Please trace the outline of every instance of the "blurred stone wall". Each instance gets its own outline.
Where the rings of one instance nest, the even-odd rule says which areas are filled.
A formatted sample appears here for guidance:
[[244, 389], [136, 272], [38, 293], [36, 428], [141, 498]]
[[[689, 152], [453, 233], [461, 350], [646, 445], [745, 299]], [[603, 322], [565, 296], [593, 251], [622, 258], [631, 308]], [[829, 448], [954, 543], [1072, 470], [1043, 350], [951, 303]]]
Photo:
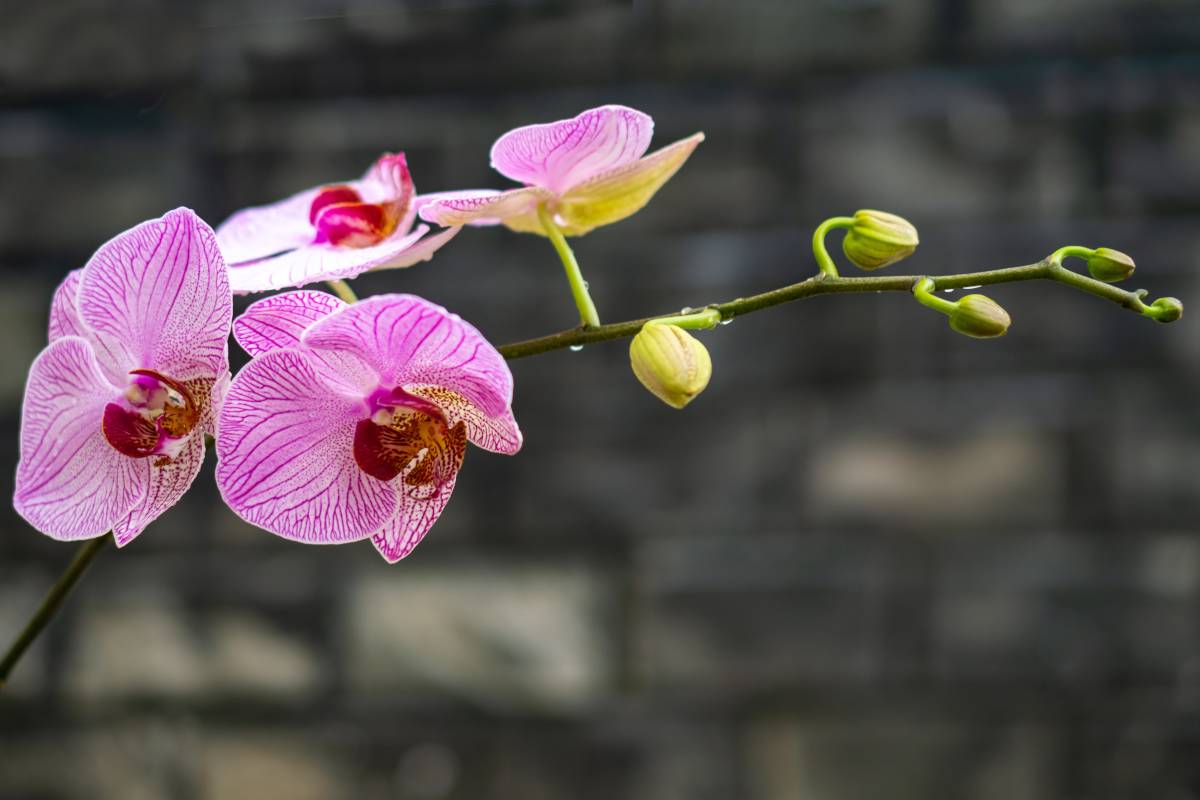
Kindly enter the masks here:
[[[1059, 285], [1012, 285], [990, 291], [1015, 317], [1007, 339], [970, 342], [902, 295], [819, 298], [751, 316], [703, 336], [716, 364], [711, 388], [683, 414], [660, 405], [633, 380], [622, 343], [514, 362], [517, 414], [528, 438], [516, 459], [471, 451], [450, 509], [411, 559], [389, 568], [369, 546], [299, 547], [246, 526], [220, 504], [208, 467], [192, 493], [126, 550], [105, 553], [0, 698], [0, 799], [289, 798], [747, 800], [1198, 798], [1200, 786], [1200, 314], [1164, 328]], [[359, 173], [383, 149], [406, 149], [420, 191], [505, 184], [487, 165], [490, 142], [508, 128], [618, 101], [654, 114], [658, 144], [704, 129], [709, 137], [686, 167], [638, 217], [578, 240], [576, 248], [603, 316], [611, 321], [758, 292], [811, 274], [809, 232], [824, 217], [872, 206], [905, 214], [922, 230], [913, 270], [937, 273], [1033, 262], [1062, 244], [1108, 245], [1136, 255], [1136, 284], [1200, 308], [1200, 3], [1168, 0], [758, 0], [591, 0], [331, 0], [169, 3], [0, 0], [0, 410], [9, 493], [25, 369], [42, 345], [51, 289], [110, 235], [182, 203], [215, 223], [240, 207]], [[455, 309], [499, 343], [570, 327], [574, 312], [553, 252], [535, 237], [472, 229], [425, 266], [360, 279], [361, 292], [413, 291]], [[6, 642], [72, 553], [0, 509], [0, 637]]]

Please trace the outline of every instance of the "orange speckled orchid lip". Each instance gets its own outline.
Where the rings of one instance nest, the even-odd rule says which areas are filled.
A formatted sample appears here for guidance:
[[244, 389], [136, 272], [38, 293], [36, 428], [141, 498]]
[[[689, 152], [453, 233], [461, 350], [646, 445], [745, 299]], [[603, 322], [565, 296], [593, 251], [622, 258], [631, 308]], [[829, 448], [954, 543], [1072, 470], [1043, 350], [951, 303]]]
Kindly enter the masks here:
[[135, 369], [129, 373], [135, 376], [126, 395], [129, 408], [117, 403], [106, 404], [102, 420], [102, 431], [108, 442], [119, 452], [127, 456], [138, 458], [166, 454], [170, 449], [170, 441], [183, 439], [194, 430], [200, 420], [200, 410], [192, 394], [184, 384], [153, 370]]

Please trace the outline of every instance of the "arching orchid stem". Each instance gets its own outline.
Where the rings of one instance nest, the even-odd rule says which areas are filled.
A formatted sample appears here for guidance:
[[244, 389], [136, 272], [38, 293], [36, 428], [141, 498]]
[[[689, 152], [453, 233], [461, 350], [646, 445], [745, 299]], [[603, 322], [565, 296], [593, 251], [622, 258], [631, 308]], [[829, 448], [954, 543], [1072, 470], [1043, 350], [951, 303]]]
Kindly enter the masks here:
[[342, 300], [347, 303], [352, 304], [358, 302], [358, 297], [347, 281], [340, 279], [334, 279], [326, 282], [332, 291]]
[[588, 288], [576, 259], [562, 232], [547, 209], [544, 204], [538, 206], [537, 212], [539, 221], [563, 264], [572, 295], [580, 314], [582, 325], [586, 328], [595, 328], [601, 325], [597, 310], [590, 296]]
[[[720, 314], [722, 322], [752, 312], [817, 295], [890, 292], [911, 293], [919, 281], [928, 277], [938, 290], [954, 289], [1035, 280], [1052, 280], [1108, 300], [1134, 312], [1164, 322], [1176, 318], [1163, 306], [1148, 306], [1142, 302], [1142, 291], [1131, 292], [1074, 272], [1046, 258], [1034, 264], [969, 273], [932, 277], [917, 275], [838, 277], [824, 273], [801, 282], [756, 295], [706, 306]], [[497, 350], [508, 359], [518, 359], [554, 350], [635, 336], [649, 321], [677, 316], [669, 314], [587, 328], [577, 328], [546, 336], [501, 346]]]
[[[593, 343], [634, 337], [650, 321], [703, 330], [748, 313], [817, 295], [892, 292], [917, 292], [936, 302], [933, 291], [1036, 280], [1051, 280], [1073, 287], [1160, 322], [1172, 322], [1182, 314], [1182, 304], [1172, 298], [1161, 298], [1148, 306], [1142, 300], [1145, 290], [1128, 291], [1067, 269], [1055, 258], [1073, 254], [1060, 251], [1034, 264], [976, 272], [941, 276], [907, 275], [842, 277], [826, 272], [794, 284], [752, 296], [709, 305], [695, 312], [672, 313], [600, 326], [576, 263], [560, 232], [544, 210], [538, 210], [549, 235], [563, 259], [574, 288], [580, 287], [575, 297], [585, 318], [585, 326], [496, 348], [503, 357], [510, 360]], [[0, 661], [0, 689], [26, 650], [46, 626], [87, 567], [112, 535], [86, 541]], [[358, 300], [348, 285], [341, 280], [328, 283], [347, 303]], [[585, 309], [590, 309], [594, 323], [587, 323]], [[827, 228], [837, 227], [840, 219], [829, 220]]]
[[76, 583], [97, 555], [112, 538], [112, 533], [86, 541], [79, 547], [67, 568], [47, 593], [37, 609], [0, 660], [0, 690], [4, 687], [11, 672], [25, 652], [55, 615]]
[[853, 226], [855, 220], [851, 217], [833, 217], [822, 222], [814, 231], [812, 243], [813, 254], [819, 268], [821, 278], [839, 278], [839, 273], [825, 245], [825, 239], [829, 231], [833, 229], [847, 229]]

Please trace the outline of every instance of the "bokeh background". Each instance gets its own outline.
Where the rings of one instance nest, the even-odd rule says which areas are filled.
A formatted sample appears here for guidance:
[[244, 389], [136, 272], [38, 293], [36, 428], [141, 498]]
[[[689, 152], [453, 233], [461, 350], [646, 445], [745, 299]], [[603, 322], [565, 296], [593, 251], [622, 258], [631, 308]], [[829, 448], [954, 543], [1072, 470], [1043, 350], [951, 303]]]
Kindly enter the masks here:
[[[816, 298], [747, 317], [703, 336], [716, 364], [710, 389], [682, 414], [660, 404], [633, 380], [623, 342], [513, 362], [525, 448], [515, 459], [471, 451], [451, 507], [414, 557], [389, 568], [368, 544], [323, 549], [290, 544], [243, 524], [218, 501], [209, 465], [190, 495], [126, 550], [105, 552], [0, 698], [0, 796], [6, 800], [263, 798], [829, 800], [1200, 798], [1200, 314], [1163, 327], [1057, 284], [990, 289], [1015, 318], [1005, 340], [969, 341], [903, 295]], [[419, 191], [506, 185], [487, 165], [490, 142], [508, 128], [619, 101], [654, 115], [659, 145], [702, 129], [709, 139], [642, 214], [575, 241], [603, 317], [615, 321], [758, 292], [811, 274], [810, 231], [822, 218], [872, 206], [907, 215], [922, 233], [910, 270], [935, 273], [1030, 263], [1065, 243], [1116, 247], [1137, 257], [1135, 284], [1200, 307], [1200, 3], [1165, 0], [636, 0], [279, 1], [2, 2], [0, 41], [0, 411], [4, 493], [10, 493], [25, 369], [42, 346], [51, 289], [110, 235], [183, 203], [215, 224], [240, 207], [358, 174], [384, 149], [407, 150]], [[498, 343], [559, 331], [576, 320], [559, 264], [544, 240], [493, 229], [466, 231], [430, 264], [360, 279], [359, 292], [414, 291], [458, 311]], [[0, 634], [6, 643], [72, 553], [0, 510]]]

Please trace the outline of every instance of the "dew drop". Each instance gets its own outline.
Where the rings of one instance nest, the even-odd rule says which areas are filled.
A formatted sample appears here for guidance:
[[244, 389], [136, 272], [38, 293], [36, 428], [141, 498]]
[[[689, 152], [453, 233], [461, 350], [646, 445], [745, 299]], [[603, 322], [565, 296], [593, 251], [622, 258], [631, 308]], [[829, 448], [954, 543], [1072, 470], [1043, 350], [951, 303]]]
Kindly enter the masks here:
[[576, 344], [578, 345], [573, 345], [569, 346], [569, 350], [573, 352], [579, 352], [583, 350], [584, 346], [580, 344]]
[[693, 313], [694, 309], [686, 306], [681, 309], [680, 314], [685, 315]]

